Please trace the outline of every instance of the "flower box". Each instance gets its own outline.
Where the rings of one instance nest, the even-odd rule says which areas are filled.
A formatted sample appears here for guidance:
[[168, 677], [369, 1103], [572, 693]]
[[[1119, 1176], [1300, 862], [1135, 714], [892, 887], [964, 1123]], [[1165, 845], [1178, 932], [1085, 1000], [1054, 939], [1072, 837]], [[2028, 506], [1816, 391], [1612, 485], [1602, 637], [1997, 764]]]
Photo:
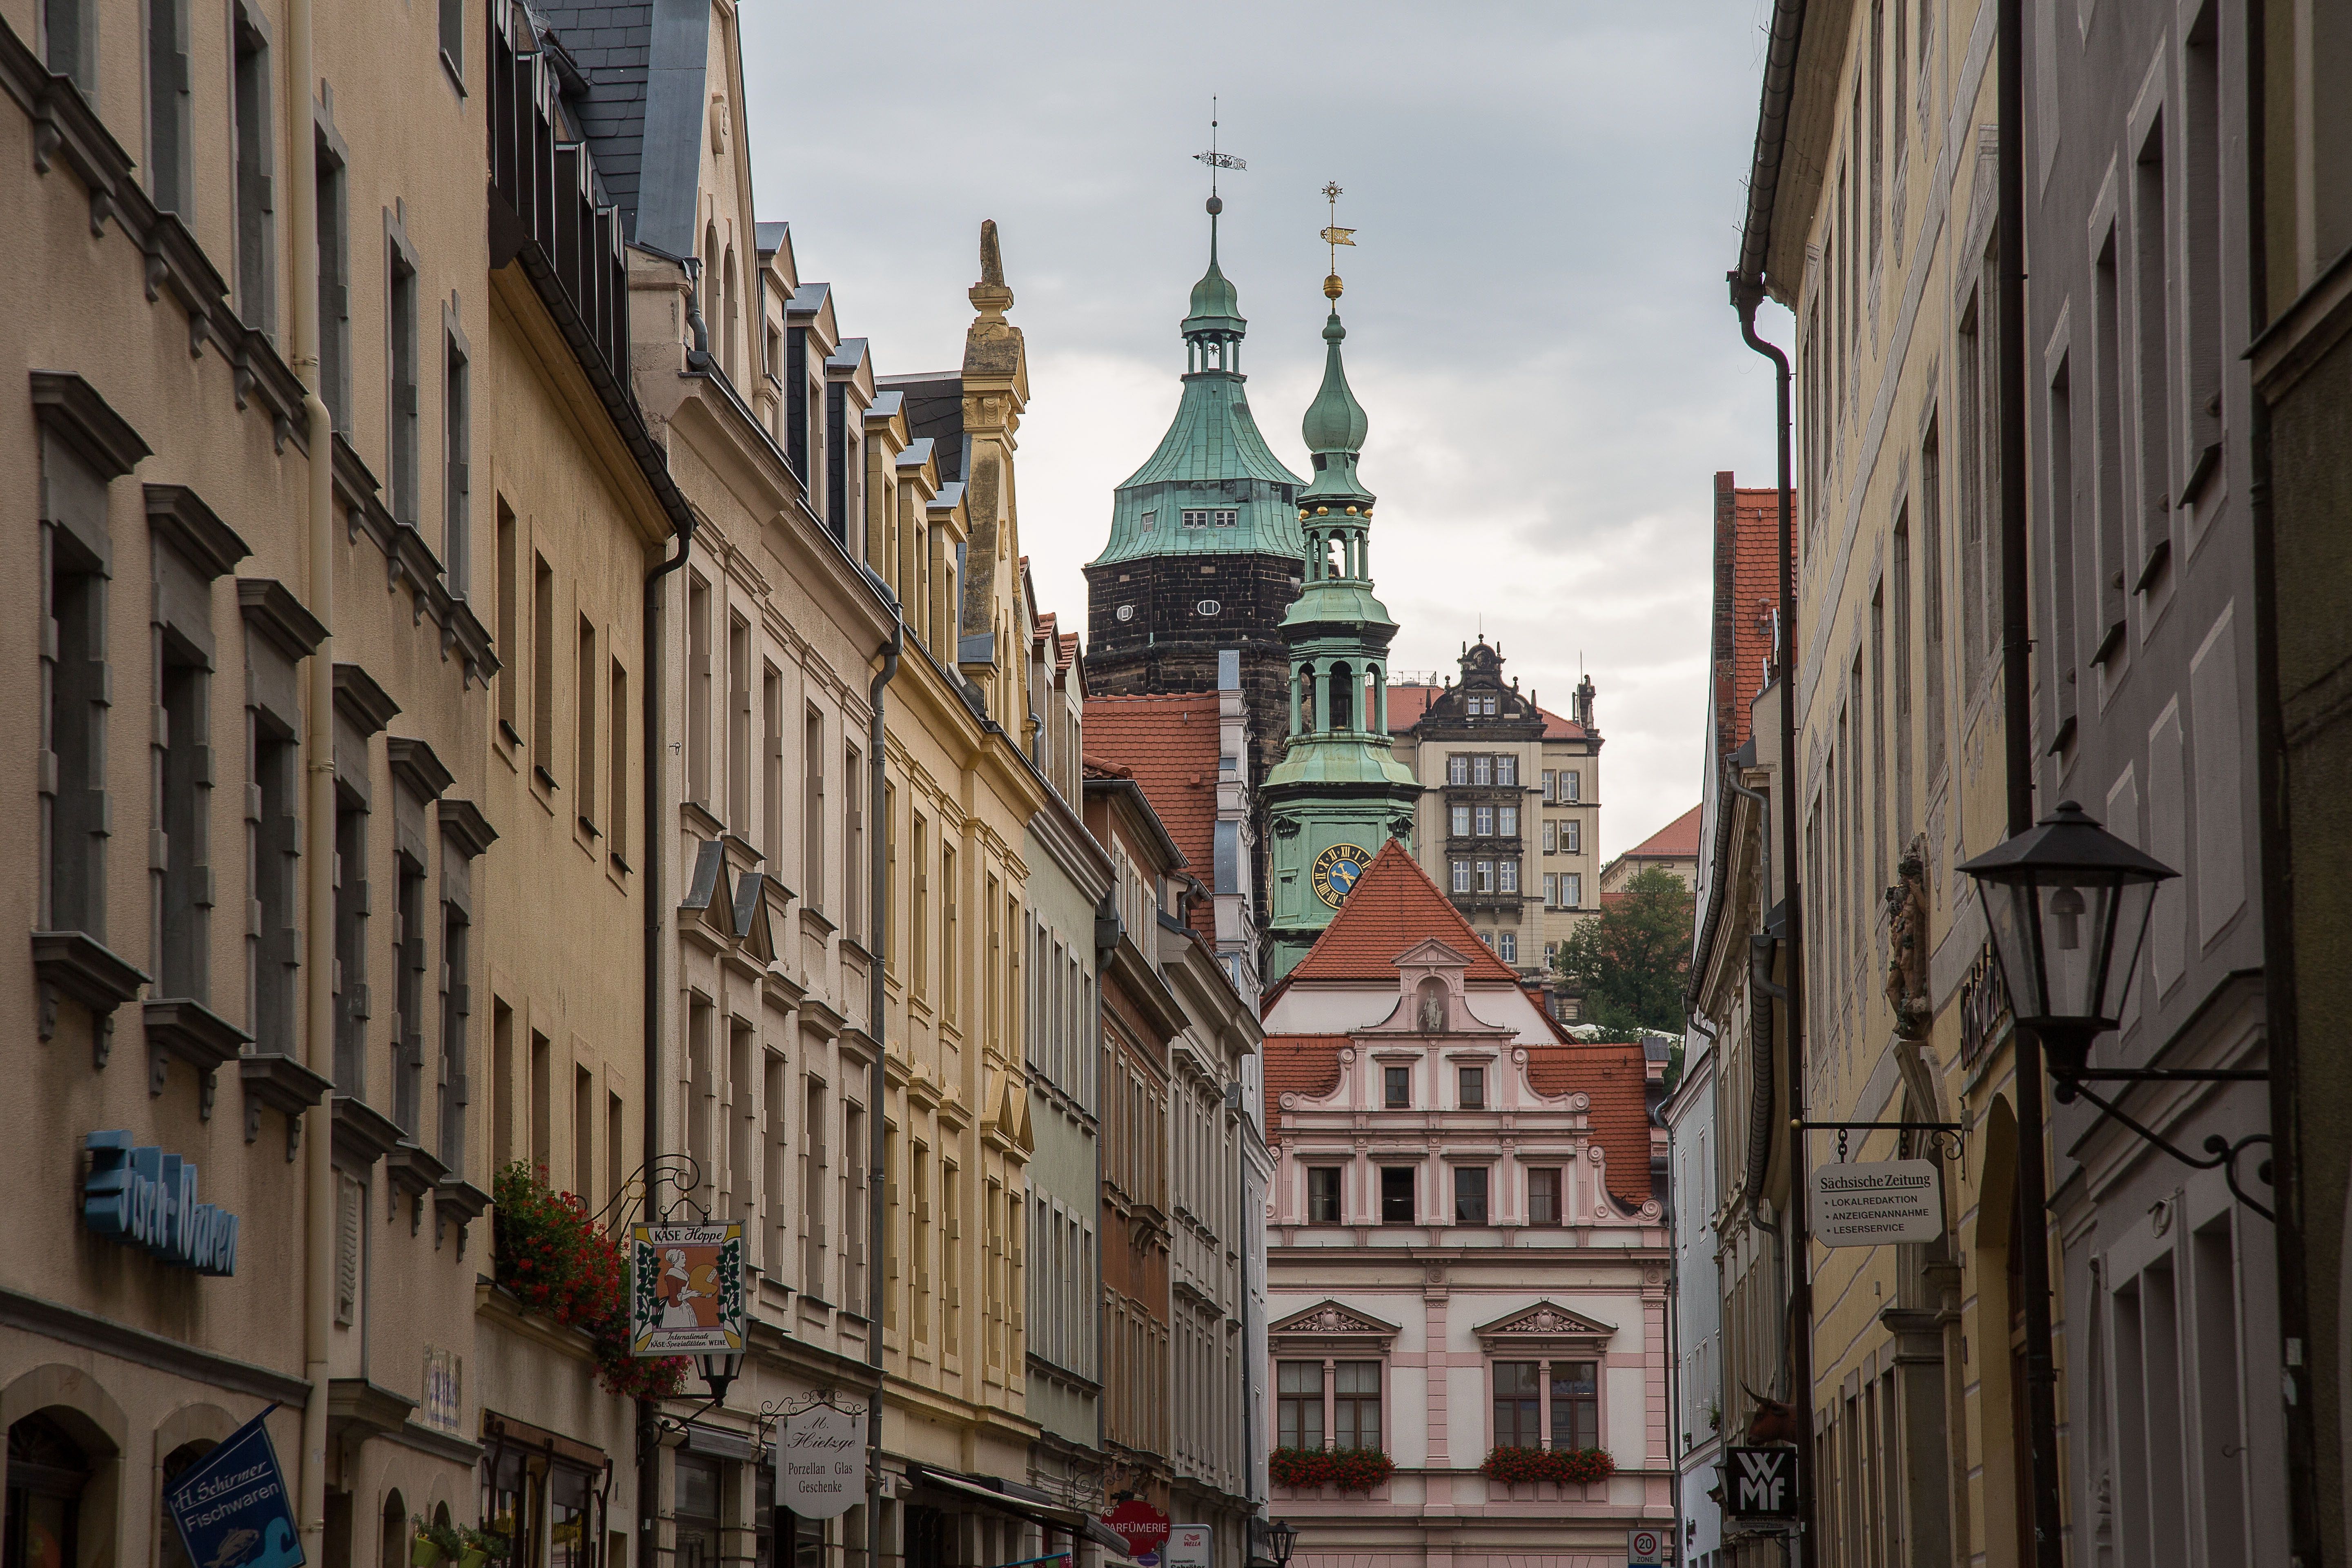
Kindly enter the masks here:
[[1515, 1497], [1520, 1486], [1545, 1483], [1582, 1486], [1603, 1481], [1616, 1471], [1613, 1457], [1604, 1448], [1556, 1449], [1500, 1445], [1491, 1451], [1479, 1470], [1491, 1480], [1511, 1487]]
[[1369, 1494], [1386, 1482], [1396, 1468], [1393, 1460], [1381, 1450], [1367, 1448], [1333, 1449], [1286, 1447], [1275, 1449], [1269, 1456], [1269, 1479], [1275, 1484], [1298, 1491], [1318, 1491], [1328, 1486], [1345, 1493]]
[[640, 1358], [631, 1355], [625, 1251], [621, 1238], [598, 1227], [584, 1201], [572, 1193], [558, 1193], [525, 1162], [516, 1161], [498, 1172], [494, 1180], [496, 1283], [517, 1297], [525, 1310], [583, 1331], [592, 1338], [601, 1382], [609, 1393], [627, 1397], [658, 1399], [676, 1395], [683, 1386], [688, 1363], [684, 1357]]

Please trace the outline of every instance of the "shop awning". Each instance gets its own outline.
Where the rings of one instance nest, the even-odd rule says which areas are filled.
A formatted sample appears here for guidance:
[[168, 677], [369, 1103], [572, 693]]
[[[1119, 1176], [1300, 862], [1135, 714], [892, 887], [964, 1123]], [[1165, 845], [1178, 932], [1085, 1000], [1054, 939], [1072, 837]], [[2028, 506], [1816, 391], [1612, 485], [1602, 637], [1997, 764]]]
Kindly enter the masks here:
[[1063, 1503], [1038, 1489], [992, 1477], [967, 1475], [912, 1462], [908, 1467], [909, 1480], [965, 1496], [1008, 1515], [1077, 1535], [1103, 1548], [1114, 1563], [1129, 1563], [1126, 1541], [1089, 1513]]

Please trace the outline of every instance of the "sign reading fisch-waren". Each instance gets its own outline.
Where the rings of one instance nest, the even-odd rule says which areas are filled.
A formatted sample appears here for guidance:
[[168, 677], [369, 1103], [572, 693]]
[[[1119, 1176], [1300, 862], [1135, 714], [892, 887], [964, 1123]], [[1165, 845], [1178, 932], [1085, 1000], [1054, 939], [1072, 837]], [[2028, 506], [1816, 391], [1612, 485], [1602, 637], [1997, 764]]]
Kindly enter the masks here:
[[1815, 1167], [1811, 1176], [1811, 1227], [1815, 1239], [1828, 1247], [1862, 1247], [1933, 1241], [1943, 1233], [1944, 1224], [1938, 1173], [1932, 1160], [1902, 1160], [1874, 1163], [1842, 1163]]

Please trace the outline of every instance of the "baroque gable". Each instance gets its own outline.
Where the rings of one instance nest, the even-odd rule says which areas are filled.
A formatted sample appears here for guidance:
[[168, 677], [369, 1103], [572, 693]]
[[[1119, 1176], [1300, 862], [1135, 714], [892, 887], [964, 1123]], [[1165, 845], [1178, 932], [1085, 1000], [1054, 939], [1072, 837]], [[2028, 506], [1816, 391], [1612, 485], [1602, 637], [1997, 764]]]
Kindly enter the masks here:
[[1593, 1351], [1617, 1331], [1615, 1327], [1545, 1300], [1517, 1310], [1474, 1330], [1483, 1345], [1494, 1352], [1517, 1348], [1533, 1352], [1551, 1349]]
[[1328, 1298], [1311, 1307], [1274, 1322], [1268, 1329], [1269, 1340], [1275, 1349], [1303, 1349], [1310, 1347], [1385, 1349], [1401, 1327]]

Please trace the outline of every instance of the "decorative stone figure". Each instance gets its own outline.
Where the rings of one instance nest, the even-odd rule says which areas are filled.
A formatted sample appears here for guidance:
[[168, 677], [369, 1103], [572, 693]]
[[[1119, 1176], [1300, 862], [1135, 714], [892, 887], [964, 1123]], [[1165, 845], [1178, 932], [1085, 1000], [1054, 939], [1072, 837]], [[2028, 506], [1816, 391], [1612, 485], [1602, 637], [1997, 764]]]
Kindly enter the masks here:
[[1906, 1040], [1925, 1040], [1932, 1026], [1932, 1005], [1927, 993], [1927, 900], [1924, 884], [1926, 845], [1924, 835], [1917, 835], [1898, 866], [1899, 881], [1885, 891], [1888, 918], [1888, 961], [1884, 990], [1895, 1018], [1895, 1035]]

